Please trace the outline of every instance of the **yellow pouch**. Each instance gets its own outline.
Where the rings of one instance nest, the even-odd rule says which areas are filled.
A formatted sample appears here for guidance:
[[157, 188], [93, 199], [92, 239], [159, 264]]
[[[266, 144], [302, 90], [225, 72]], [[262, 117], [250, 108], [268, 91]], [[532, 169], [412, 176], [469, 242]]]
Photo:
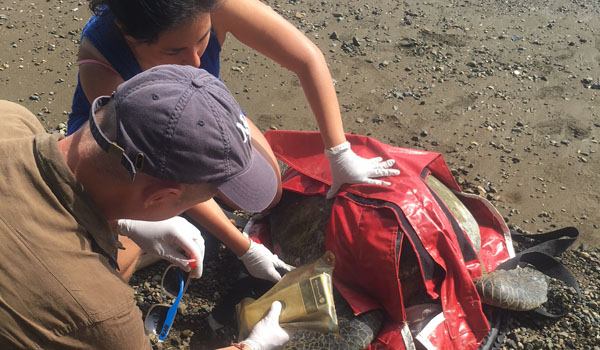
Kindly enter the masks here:
[[333, 253], [327, 251], [323, 256], [313, 263], [299, 267], [289, 272], [273, 287], [257, 300], [246, 298], [236, 305], [239, 334], [238, 340], [246, 338], [253, 326], [266, 315], [272, 303], [279, 300], [282, 304], [282, 310], [279, 320], [280, 325], [286, 329], [315, 331], [323, 333], [338, 332], [338, 324], [335, 310], [331, 277], [333, 272], [335, 259]]

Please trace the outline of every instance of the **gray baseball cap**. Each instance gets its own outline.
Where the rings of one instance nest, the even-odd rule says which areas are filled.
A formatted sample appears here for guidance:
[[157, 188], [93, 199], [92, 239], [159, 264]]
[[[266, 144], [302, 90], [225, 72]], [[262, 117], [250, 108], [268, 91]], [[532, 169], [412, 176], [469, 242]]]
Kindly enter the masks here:
[[[118, 86], [112, 96], [102, 96], [93, 101], [90, 113], [90, 129], [95, 139], [102, 149], [115, 156], [131, 175], [132, 182], [138, 170], [156, 178], [186, 184], [210, 183], [214, 185], [229, 199], [246, 211], [259, 212], [265, 209], [274, 198], [277, 188], [277, 178], [274, 170], [267, 161], [251, 144], [250, 133], [245, 115], [229, 91], [220, 80], [204, 70], [189, 66], [162, 65], [143, 72]], [[115, 140], [110, 141], [97, 125], [95, 113], [112, 98], [117, 123]]]

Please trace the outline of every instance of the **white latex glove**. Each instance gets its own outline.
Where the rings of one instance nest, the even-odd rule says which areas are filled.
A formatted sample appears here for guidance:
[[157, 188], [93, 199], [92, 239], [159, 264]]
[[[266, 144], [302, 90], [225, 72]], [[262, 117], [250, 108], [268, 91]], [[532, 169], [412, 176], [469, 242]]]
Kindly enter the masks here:
[[263, 245], [250, 240], [250, 246], [246, 253], [239, 258], [244, 264], [249, 273], [254, 277], [277, 282], [281, 279], [281, 275], [276, 271], [276, 267], [290, 271], [291, 267], [285, 263]]
[[[200, 278], [203, 271], [203, 261], [205, 249], [204, 242], [199, 230], [184, 218], [178, 216], [162, 221], [143, 221], [124, 219], [118, 220], [117, 233], [130, 238], [146, 252], [163, 258], [180, 267], [185, 271], [190, 272], [190, 277], [195, 278]], [[188, 258], [182, 253], [182, 249], [189, 256]]]
[[279, 326], [279, 316], [281, 312], [282, 305], [279, 301], [275, 301], [272, 305], [267, 315], [254, 326], [248, 338], [242, 341], [241, 343], [247, 345], [252, 350], [270, 350], [279, 349], [288, 342], [290, 338], [290, 333]]
[[395, 160], [391, 159], [384, 161], [379, 157], [369, 159], [363, 158], [354, 153], [351, 148], [350, 143], [346, 141], [338, 146], [325, 150], [325, 154], [330, 164], [332, 175], [332, 184], [326, 196], [327, 199], [333, 198], [343, 183], [354, 184], [363, 183], [388, 186], [392, 183], [386, 181], [373, 179], [379, 177], [395, 176], [400, 174], [400, 171], [396, 169], [388, 169], [394, 165]]

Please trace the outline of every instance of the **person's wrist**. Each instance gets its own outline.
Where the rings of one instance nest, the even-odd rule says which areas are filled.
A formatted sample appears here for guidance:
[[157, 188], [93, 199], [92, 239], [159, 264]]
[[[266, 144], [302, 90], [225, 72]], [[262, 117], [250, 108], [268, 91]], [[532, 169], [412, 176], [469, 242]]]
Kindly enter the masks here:
[[242, 340], [239, 344], [245, 345], [247, 350], [260, 350], [262, 349], [260, 345], [256, 342], [254, 340], [248, 339]]
[[117, 219], [116, 229], [116, 233], [123, 236], [128, 236], [130, 232], [129, 233], [130, 224], [130, 220], [126, 219], [119, 219], [118, 221]]
[[249, 252], [253, 242], [251, 238], [244, 234], [243, 236], [247, 241], [247, 246], [243, 247], [246, 248], [242, 251], [241, 249], [239, 252], [239, 254], [235, 252], [238, 259], [242, 260], [243, 257]]
[[328, 156], [333, 156], [338, 154], [348, 149], [350, 149], [350, 143], [347, 141], [344, 142], [334, 147], [325, 149], [325, 154]]

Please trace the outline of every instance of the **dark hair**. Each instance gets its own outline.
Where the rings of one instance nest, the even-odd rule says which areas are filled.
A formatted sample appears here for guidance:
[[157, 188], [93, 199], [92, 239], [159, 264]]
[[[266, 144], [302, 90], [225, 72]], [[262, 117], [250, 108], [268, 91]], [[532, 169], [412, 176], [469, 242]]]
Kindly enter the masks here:
[[116, 20], [120, 23], [123, 33], [143, 42], [151, 43], [156, 41], [160, 33], [166, 30], [172, 29], [187, 22], [199, 13], [210, 13], [217, 5], [220, 0], [89, 0], [89, 8], [97, 15], [102, 15], [108, 12], [112, 13]]

